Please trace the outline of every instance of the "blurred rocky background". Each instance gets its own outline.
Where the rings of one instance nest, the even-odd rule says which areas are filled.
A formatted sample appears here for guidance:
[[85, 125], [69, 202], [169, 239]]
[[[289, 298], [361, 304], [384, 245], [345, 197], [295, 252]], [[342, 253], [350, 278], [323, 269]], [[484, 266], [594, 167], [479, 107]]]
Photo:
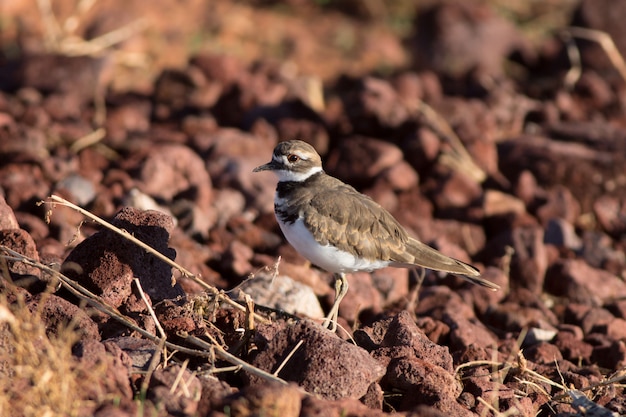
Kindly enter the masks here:
[[[626, 408], [621, 381], [626, 363], [626, 67], [624, 63], [626, 3], [603, 0], [472, 1], [292, 0], [287, 1], [157, 0], [2, 0], [0, 7], [0, 245], [61, 270], [145, 330], [157, 335], [158, 326], [148, 308], [152, 306], [170, 341], [181, 341], [181, 334], [212, 335], [230, 352], [271, 374], [300, 340], [305, 342], [277, 375], [293, 384], [273, 386], [245, 372], [215, 372], [231, 364], [183, 354], [159, 358], [159, 346], [100, 311], [95, 312], [36, 267], [4, 257], [0, 317], [0, 409], [11, 415], [224, 415], [312, 415], [485, 415], [491, 409], [527, 416], [568, 415], [578, 407], [563, 390], [529, 375], [530, 371], [585, 394], [597, 405], [624, 415]], [[273, 216], [274, 177], [250, 172], [269, 159], [276, 142], [296, 138], [312, 143], [321, 154], [327, 171], [375, 198], [419, 238], [452, 256], [475, 264], [503, 290], [493, 293], [429, 272], [418, 293], [411, 271], [392, 269], [350, 275], [350, 290], [340, 308], [341, 340], [305, 320], [294, 324], [277, 316], [244, 340], [245, 314], [223, 307], [206, 316], [195, 307], [206, 288], [174, 271], [175, 287], [170, 268], [66, 207], [38, 203], [54, 193], [127, 230], [219, 290], [242, 289], [259, 305], [318, 320], [333, 301], [333, 277], [311, 266], [284, 241]], [[141, 283], [147, 300], [141, 299], [134, 278]]]

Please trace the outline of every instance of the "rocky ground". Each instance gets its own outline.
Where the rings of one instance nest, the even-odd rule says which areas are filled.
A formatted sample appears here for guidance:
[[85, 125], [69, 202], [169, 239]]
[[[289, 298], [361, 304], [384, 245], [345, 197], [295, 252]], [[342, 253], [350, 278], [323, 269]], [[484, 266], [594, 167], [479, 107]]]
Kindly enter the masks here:
[[[507, 9], [498, 2], [428, 2], [417, 9], [409, 2], [354, 2], [190, 1], [185, 4], [163, 0], [151, 4], [135, 1], [99, 3], [79, 14], [71, 1], [55, 1], [51, 10], [20, 0], [5, 3], [0, 62], [0, 327], [0, 416], [367, 416], [604, 415], [625, 414], [626, 328], [626, 67], [624, 63], [626, 6], [608, 0], [529, 2], [527, 8]], [[312, 143], [322, 155], [327, 172], [357, 187], [391, 211], [411, 233], [445, 253], [478, 266], [502, 290], [494, 292], [428, 271], [420, 289], [413, 272], [396, 268], [349, 275], [350, 289], [340, 309], [337, 336], [319, 325], [335, 294], [332, 276], [310, 265], [285, 242], [273, 217], [274, 176], [251, 169], [269, 160], [276, 142], [296, 138]], [[128, 234], [150, 246], [163, 260], [131, 241]], [[80, 213], [52, 194], [87, 210]]]

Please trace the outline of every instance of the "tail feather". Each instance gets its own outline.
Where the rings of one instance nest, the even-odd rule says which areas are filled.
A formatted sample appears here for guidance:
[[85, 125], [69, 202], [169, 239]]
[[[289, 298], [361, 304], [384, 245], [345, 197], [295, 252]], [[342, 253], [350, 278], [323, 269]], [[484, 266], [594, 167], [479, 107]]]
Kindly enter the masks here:
[[470, 282], [489, 289], [495, 291], [500, 289], [500, 286], [492, 282], [487, 280], [480, 277], [461, 276], [461, 277]]
[[442, 253], [419, 241], [411, 238], [407, 245], [407, 251], [413, 255], [414, 259], [411, 264], [434, 270], [446, 272], [458, 275], [472, 283], [494, 290], [498, 290], [500, 286], [480, 277], [480, 272], [473, 266], [442, 254]]

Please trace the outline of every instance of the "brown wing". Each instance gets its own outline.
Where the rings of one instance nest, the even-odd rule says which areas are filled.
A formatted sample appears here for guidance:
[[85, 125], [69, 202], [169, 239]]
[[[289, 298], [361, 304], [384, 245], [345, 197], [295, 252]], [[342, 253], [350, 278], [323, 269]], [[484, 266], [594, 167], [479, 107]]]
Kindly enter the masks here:
[[354, 188], [331, 177], [327, 176], [321, 180], [325, 183], [318, 187], [321, 191], [314, 195], [310, 203], [310, 210], [304, 213], [304, 221], [309, 228], [316, 231], [315, 238], [325, 244], [329, 243], [344, 251], [355, 250], [358, 255], [371, 260], [378, 259], [401, 263], [410, 263], [413, 257], [405, 252], [405, 246], [409, 239], [408, 235], [402, 227], [385, 209], [368, 197], [357, 192]]

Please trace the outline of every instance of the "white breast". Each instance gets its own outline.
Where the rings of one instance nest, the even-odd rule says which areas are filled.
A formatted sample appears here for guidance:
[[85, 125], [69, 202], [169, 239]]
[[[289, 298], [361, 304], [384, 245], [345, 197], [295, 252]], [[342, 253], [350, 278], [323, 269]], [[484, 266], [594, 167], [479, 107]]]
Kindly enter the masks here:
[[348, 252], [343, 251], [329, 245], [320, 245], [314, 238], [305, 226], [303, 221], [300, 217], [292, 224], [285, 224], [277, 217], [278, 222], [283, 233], [291, 245], [302, 255], [315, 265], [327, 271], [335, 273], [343, 273], [359, 271], [370, 271], [388, 266], [389, 261], [371, 261], [359, 258]]

